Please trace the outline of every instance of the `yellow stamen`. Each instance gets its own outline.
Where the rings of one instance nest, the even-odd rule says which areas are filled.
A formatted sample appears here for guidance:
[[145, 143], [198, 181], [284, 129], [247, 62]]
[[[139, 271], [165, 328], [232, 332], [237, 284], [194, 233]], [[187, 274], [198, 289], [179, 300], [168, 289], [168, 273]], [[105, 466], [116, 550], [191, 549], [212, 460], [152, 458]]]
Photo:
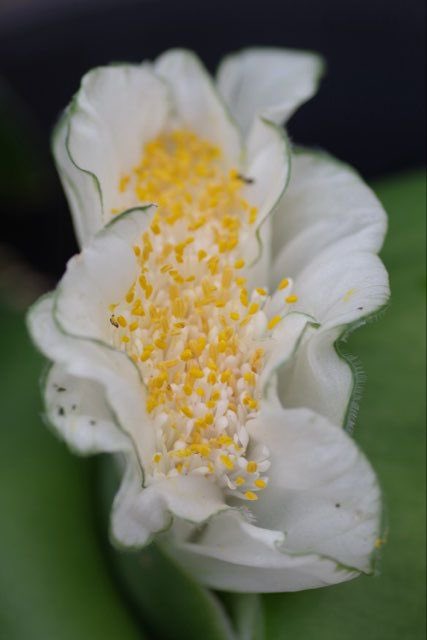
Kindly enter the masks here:
[[285, 279], [282, 279], [278, 286], [278, 290], [282, 290], [288, 287], [289, 283], [289, 279], [287, 278], [283, 278]]
[[277, 315], [275, 316], [273, 316], [269, 321], [267, 325], [267, 328], [270, 330], [274, 329], [281, 320], [281, 316]]
[[258, 500], [258, 497], [254, 492], [250, 491], [246, 491], [244, 494], [245, 498], [250, 501], [254, 501]]

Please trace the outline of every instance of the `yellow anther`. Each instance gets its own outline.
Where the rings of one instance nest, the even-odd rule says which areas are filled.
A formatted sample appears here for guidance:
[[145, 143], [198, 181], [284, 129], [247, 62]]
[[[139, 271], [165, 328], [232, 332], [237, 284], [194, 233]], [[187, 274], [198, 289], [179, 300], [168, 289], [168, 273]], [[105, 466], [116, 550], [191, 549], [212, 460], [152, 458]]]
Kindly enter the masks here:
[[208, 261], [208, 267], [211, 274], [214, 275], [216, 274], [218, 270], [219, 258], [216, 256], [212, 256]]
[[254, 315], [259, 310], [260, 306], [258, 303], [252, 302], [249, 307], [248, 312], [250, 315]]
[[218, 344], [218, 349], [220, 353], [224, 353], [226, 351], [227, 347], [227, 342], [223, 340], [220, 340]]
[[130, 180], [130, 176], [128, 175], [124, 175], [120, 178], [119, 185], [119, 192], [122, 193], [125, 191], [128, 185]]
[[250, 398], [249, 402], [248, 403], [249, 408], [255, 411], [258, 409], [258, 402], [254, 398]]
[[232, 320], [237, 321], [240, 319], [240, 314], [236, 312], [230, 312], [230, 314], [229, 315]]
[[298, 301], [298, 296], [294, 294], [290, 295], [285, 298], [285, 302], [289, 304], [290, 304], [294, 303]]
[[159, 349], [164, 350], [167, 348], [167, 344], [164, 339], [159, 338], [159, 339], [154, 340], [154, 342], [155, 346]]
[[232, 372], [228, 369], [224, 371], [223, 371], [220, 376], [220, 379], [222, 383], [225, 383], [229, 381], [232, 375]]
[[249, 211], [249, 223], [252, 224], [256, 221], [258, 213], [258, 209], [255, 207], [251, 207]]
[[130, 342], [130, 338], [127, 336], [122, 336], [121, 341], [124, 343], [128, 343]]
[[233, 270], [232, 268], [227, 266], [228, 267], [225, 267], [222, 273], [222, 286], [225, 288], [229, 288], [232, 282], [233, 278]]
[[163, 366], [167, 369], [173, 368], [179, 364], [179, 360], [177, 359], [170, 359], [172, 360], [167, 360], [162, 363]]
[[200, 379], [204, 377], [203, 371], [199, 368], [195, 367], [191, 367], [189, 370], [189, 373], [193, 378]]
[[211, 448], [206, 444], [192, 444], [190, 448], [194, 452], [199, 454], [204, 457], [208, 457], [209, 456], [211, 452]]
[[231, 470], [234, 468], [234, 463], [232, 459], [229, 456], [225, 455], [221, 455], [220, 458], [221, 463], [228, 469]]
[[255, 480], [254, 484], [257, 488], [262, 489], [266, 488], [267, 484], [264, 479], [258, 478], [260, 479]]
[[250, 491], [246, 491], [244, 494], [245, 498], [250, 501], [254, 501], [258, 500], [258, 497], [254, 492]]
[[263, 288], [256, 288], [256, 292], [260, 295], [262, 296], [266, 296], [267, 295], [267, 291]]
[[249, 461], [246, 466], [246, 471], [249, 473], [254, 473], [257, 471], [258, 467], [257, 463], [254, 461]]
[[282, 279], [278, 286], [278, 290], [282, 290], [288, 287], [289, 285], [289, 279], [287, 278], [283, 278], [285, 279]]
[[141, 255], [141, 250], [139, 246], [137, 245], [136, 244], [133, 248], [134, 253], [137, 257]]
[[236, 485], [236, 486], [240, 486], [246, 483], [245, 479], [241, 476], [237, 476], [234, 481]]
[[184, 349], [180, 355], [180, 359], [184, 361], [187, 361], [193, 358], [193, 354], [191, 350], [189, 349]]
[[129, 330], [132, 332], [136, 330], [139, 326], [139, 324], [136, 320], [129, 325]]
[[270, 330], [274, 329], [281, 320], [281, 316], [277, 315], [275, 316], [273, 316], [269, 321], [267, 325], [268, 330]]
[[196, 340], [194, 339], [189, 341], [189, 347], [195, 356], [200, 356], [204, 349], [206, 345], [206, 338], [202, 336]]
[[127, 326], [127, 322], [126, 318], [122, 315], [118, 315], [120, 316], [117, 316], [117, 321], [122, 328], [123, 326], [123, 328]]
[[246, 289], [244, 288], [242, 288], [240, 292], [240, 301], [243, 306], [247, 307], [248, 305], [248, 293]]
[[198, 260], [201, 261], [207, 256], [207, 252], [203, 250], [199, 250], [197, 256], [198, 254]]
[[244, 268], [245, 264], [245, 261], [242, 259], [237, 259], [234, 264], [234, 268], [236, 269], [240, 269]]
[[250, 384], [252, 385], [255, 383], [256, 377], [255, 379], [255, 374], [251, 371], [249, 372], [245, 372], [243, 376], [244, 380]]
[[157, 464], [161, 461], [162, 457], [162, 454], [160, 453], [155, 453], [153, 456], [153, 463]]
[[181, 410], [184, 415], [189, 418], [192, 418], [193, 416], [193, 412], [191, 408], [185, 405], [181, 407]]

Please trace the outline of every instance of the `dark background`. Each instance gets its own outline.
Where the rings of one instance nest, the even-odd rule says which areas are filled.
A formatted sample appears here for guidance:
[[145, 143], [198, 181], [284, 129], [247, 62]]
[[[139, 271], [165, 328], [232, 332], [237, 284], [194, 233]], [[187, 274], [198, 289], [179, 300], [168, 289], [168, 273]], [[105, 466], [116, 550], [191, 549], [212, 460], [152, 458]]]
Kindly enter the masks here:
[[424, 46], [425, 13], [423, 0], [348, 0], [251, 1], [179, 2], [156, 0], [85, 1], [10, 0], [0, 7], [0, 184], [1, 242], [13, 247], [37, 269], [56, 278], [62, 273], [65, 260], [75, 251], [71, 222], [49, 152], [50, 131], [59, 113], [77, 89], [81, 76], [91, 67], [113, 61], [136, 61], [154, 57], [165, 49], [176, 46], [194, 49], [212, 71], [225, 53], [247, 46], [260, 45], [305, 48], [320, 52], [326, 59], [329, 69], [316, 99], [304, 106], [290, 122], [289, 128], [292, 139], [303, 144], [322, 147], [355, 166], [368, 179], [424, 164], [425, 139]]

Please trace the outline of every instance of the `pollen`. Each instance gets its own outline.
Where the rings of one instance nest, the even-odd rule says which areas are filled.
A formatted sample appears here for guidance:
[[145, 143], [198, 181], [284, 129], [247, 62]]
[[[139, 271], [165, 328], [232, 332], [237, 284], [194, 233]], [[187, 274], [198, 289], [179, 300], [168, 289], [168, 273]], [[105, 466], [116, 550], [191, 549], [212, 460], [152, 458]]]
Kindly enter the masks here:
[[[265, 314], [270, 298], [269, 289], [262, 287], [252, 288], [243, 254], [249, 236], [255, 233], [258, 210], [250, 200], [250, 185], [246, 185], [238, 168], [229, 168], [220, 148], [190, 131], [175, 130], [147, 142], [137, 166], [123, 173], [117, 188], [118, 195], [127, 204], [116, 212], [150, 202], [158, 206], [141, 237], [135, 238], [129, 248], [137, 272], [125, 289], [119, 302], [115, 301], [105, 309], [106, 323], [114, 347], [127, 353], [139, 369], [146, 396], [145, 403], [155, 442], [146, 473], [154, 479], [197, 473], [207, 477], [226, 493], [242, 500], [256, 501], [258, 491], [268, 486], [262, 463], [269, 458], [265, 448], [253, 460], [248, 458], [250, 440], [246, 423], [258, 413], [262, 395], [259, 382], [267, 351], [259, 346], [273, 339], [269, 331], [281, 321], [281, 314], [268, 319]], [[277, 288], [285, 289], [290, 282], [285, 278]]]

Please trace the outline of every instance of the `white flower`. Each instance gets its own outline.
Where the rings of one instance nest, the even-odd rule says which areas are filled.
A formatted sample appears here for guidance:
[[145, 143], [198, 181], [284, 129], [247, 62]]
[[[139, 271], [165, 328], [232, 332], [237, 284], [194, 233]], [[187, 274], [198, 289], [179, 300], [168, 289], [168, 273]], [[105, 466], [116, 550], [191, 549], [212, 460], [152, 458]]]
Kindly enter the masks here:
[[59, 434], [79, 453], [121, 452], [123, 479], [112, 512], [112, 536], [122, 546], [142, 546], [155, 539], [203, 583], [216, 588], [248, 592], [298, 590], [340, 582], [372, 570], [372, 555], [379, 538], [380, 494], [374, 472], [344, 428], [352, 417], [355, 383], [351, 369], [334, 348], [338, 337], [387, 302], [388, 278], [378, 255], [386, 228], [385, 214], [374, 195], [351, 169], [323, 154], [292, 150], [280, 125], [314, 92], [321, 65], [313, 54], [276, 50], [249, 50], [226, 58], [218, 71], [217, 90], [196, 58], [186, 51], [168, 51], [153, 64], [105, 67], [86, 74], [79, 92], [56, 129], [54, 151], [83, 251], [71, 260], [56, 292], [43, 298], [29, 313], [29, 330], [40, 349], [53, 362], [45, 381], [46, 415]]

